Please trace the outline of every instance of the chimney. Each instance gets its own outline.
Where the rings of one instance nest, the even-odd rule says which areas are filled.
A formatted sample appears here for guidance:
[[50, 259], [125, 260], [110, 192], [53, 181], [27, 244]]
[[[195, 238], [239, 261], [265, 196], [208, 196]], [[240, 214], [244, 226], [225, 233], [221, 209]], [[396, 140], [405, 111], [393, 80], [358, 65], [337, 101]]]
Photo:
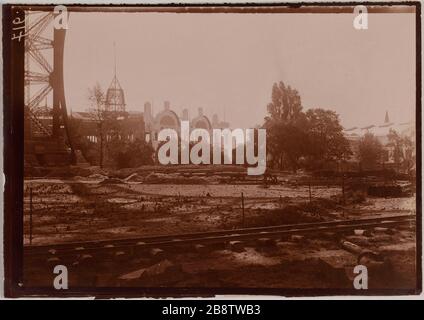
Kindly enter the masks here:
[[217, 114], [213, 114], [212, 121], [212, 125], [213, 127], [217, 127], [219, 123], [218, 115]]
[[199, 116], [203, 116], [203, 108], [198, 108], [198, 112]]
[[145, 121], [149, 121], [149, 123], [152, 119], [152, 111], [151, 104], [150, 102], [146, 102], [144, 105], [144, 117]]
[[171, 110], [170, 109], [170, 102], [169, 101], [165, 101], [164, 104], [164, 109], [167, 111]]
[[182, 120], [184, 121], [188, 121], [189, 119], [188, 109], [184, 108], [186, 109], [183, 109], [182, 116]]

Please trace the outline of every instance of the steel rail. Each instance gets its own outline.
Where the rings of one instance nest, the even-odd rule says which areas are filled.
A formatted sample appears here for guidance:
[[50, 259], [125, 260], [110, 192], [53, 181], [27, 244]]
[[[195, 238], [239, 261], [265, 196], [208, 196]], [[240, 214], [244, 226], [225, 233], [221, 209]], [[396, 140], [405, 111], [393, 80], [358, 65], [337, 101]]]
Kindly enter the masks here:
[[355, 229], [363, 229], [380, 226], [395, 226], [407, 223], [414, 223], [417, 218], [413, 215], [397, 215], [395, 216], [389, 216], [373, 218], [367, 218], [306, 223], [293, 224], [274, 226], [249, 228], [180, 234], [145, 237], [92, 241], [61, 243], [63, 244], [39, 245], [29, 245], [24, 247], [25, 254], [33, 255], [42, 254], [50, 252], [66, 254], [66, 253], [85, 252], [107, 251], [131, 247], [138, 248], [146, 248], [154, 246], [167, 246], [180, 244], [205, 243], [242, 240], [249, 240], [270, 237], [277, 237], [287, 235], [316, 233], [318, 232], [343, 231]]

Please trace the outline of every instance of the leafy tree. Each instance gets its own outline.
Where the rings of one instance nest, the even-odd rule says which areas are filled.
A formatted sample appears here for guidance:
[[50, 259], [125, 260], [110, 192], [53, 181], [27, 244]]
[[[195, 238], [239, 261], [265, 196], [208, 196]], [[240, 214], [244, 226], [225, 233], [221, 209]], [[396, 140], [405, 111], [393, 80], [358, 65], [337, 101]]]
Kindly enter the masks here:
[[413, 142], [409, 137], [405, 136], [401, 136], [396, 130], [390, 129], [388, 136], [388, 141], [387, 146], [392, 148], [393, 152], [393, 158], [398, 172], [401, 168], [407, 172], [411, 170], [413, 166], [415, 161], [414, 156], [414, 146]]
[[309, 143], [307, 134], [304, 127], [305, 117], [300, 117], [297, 121], [292, 120], [291, 122], [276, 121], [268, 123], [267, 132], [268, 136], [267, 141], [267, 147], [272, 156], [274, 161], [274, 165], [278, 165], [280, 169], [287, 165], [295, 171], [299, 168], [299, 159], [307, 153]]
[[272, 165], [277, 165], [281, 170], [285, 165], [289, 166], [295, 171], [297, 171], [299, 159], [305, 154], [307, 142], [305, 133], [303, 129], [305, 122], [305, 118], [302, 109], [301, 99], [298, 91], [286, 85], [282, 82], [274, 83], [272, 90], [271, 101], [267, 107], [268, 115], [265, 119], [264, 127], [267, 129], [267, 148], [272, 158]]
[[358, 157], [360, 161], [361, 167], [364, 166], [369, 167], [374, 167], [380, 160], [382, 156], [383, 152], [383, 147], [379, 140], [371, 133], [367, 132], [361, 139], [359, 142], [358, 151]]
[[93, 121], [97, 123], [99, 143], [99, 164], [101, 168], [103, 167], [104, 153], [104, 145], [106, 134], [106, 123], [108, 119], [108, 114], [106, 110], [105, 103], [105, 94], [103, 90], [98, 83], [88, 90], [88, 99], [90, 103], [90, 116]]
[[120, 140], [123, 132], [119, 122], [119, 114], [113, 111], [106, 110], [106, 96], [103, 90], [98, 83], [88, 90], [88, 98], [90, 105], [89, 113], [91, 120], [97, 124], [99, 145], [99, 163], [100, 167], [103, 167], [105, 158], [105, 150], [109, 153], [115, 140]]
[[74, 142], [76, 150], [80, 150], [84, 158], [91, 164], [98, 164], [98, 153], [96, 150], [96, 143], [92, 142], [86, 138], [86, 136], [81, 134], [83, 125], [82, 120], [71, 117], [68, 120], [68, 124], [71, 135], [72, 133], [72, 138]]
[[324, 161], [328, 161], [345, 159], [350, 156], [351, 152], [349, 143], [342, 133], [343, 129], [339, 122], [338, 115], [332, 111], [321, 109], [311, 109], [304, 114], [300, 96], [297, 90], [285, 85], [282, 81], [274, 84], [272, 89], [271, 102], [267, 105], [268, 116], [266, 117], [264, 126], [267, 130], [267, 148], [272, 160], [271, 165], [278, 165], [280, 169], [286, 166], [290, 167], [295, 171], [300, 167], [299, 163], [302, 158], [309, 157], [315, 165]]
[[142, 165], [146, 165], [153, 164], [153, 159], [152, 157], [154, 153], [152, 146], [143, 140], [136, 139], [133, 141], [126, 140], [122, 141], [114, 140], [111, 146], [109, 156], [113, 160], [116, 167], [120, 168], [124, 168], [137, 167]]
[[334, 111], [317, 108], [315, 109], [311, 109], [306, 112], [307, 126], [307, 132], [309, 144], [309, 156], [315, 161], [320, 162], [345, 160], [352, 154], [348, 140], [343, 136], [343, 128], [340, 124], [338, 114]]
[[300, 114], [302, 110], [301, 99], [299, 94], [297, 90], [293, 89], [289, 86], [286, 86], [281, 80], [278, 84], [275, 82], [272, 89], [271, 102], [267, 105], [267, 110], [270, 116], [265, 119], [271, 120], [278, 121], [288, 121], [295, 118]]
[[416, 162], [415, 152], [415, 148], [414, 143], [411, 138], [407, 137], [404, 137], [404, 145], [403, 160], [402, 165], [404, 170], [408, 173], [410, 173], [414, 168], [414, 166]]

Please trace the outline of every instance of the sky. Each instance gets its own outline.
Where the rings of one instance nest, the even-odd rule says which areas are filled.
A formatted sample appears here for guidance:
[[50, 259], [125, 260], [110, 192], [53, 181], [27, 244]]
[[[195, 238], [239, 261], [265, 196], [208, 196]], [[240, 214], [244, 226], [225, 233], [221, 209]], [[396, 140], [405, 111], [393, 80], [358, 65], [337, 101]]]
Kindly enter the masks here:
[[274, 82], [282, 81], [298, 90], [305, 110], [317, 107], [334, 110], [339, 114], [342, 125], [346, 128], [383, 123], [386, 109], [394, 123], [414, 120], [415, 100], [415, 15], [411, 13], [369, 13], [367, 30], [353, 29], [353, 14], [307, 14], [303, 13], [253, 14], [216, 13], [212, 14], [177, 13], [87, 13], [71, 12], [65, 43], [65, 91], [68, 108], [75, 112], [88, 108], [88, 88], [98, 83], [106, 90], [112, 80], [114, 71], [114, 41], [116, 45], [117, 76], [125, 92], [127, 110], [143, 111], [145, 101], [152, 101], [155, 114], [162, 109], [165, 99], [179, 115], [185, 107], [193, 118], [200, 106], [208, 117], [215, 113], [231, 123], [231, 127], [249, 128], [262, 123], [271, 97], [271, 89]]

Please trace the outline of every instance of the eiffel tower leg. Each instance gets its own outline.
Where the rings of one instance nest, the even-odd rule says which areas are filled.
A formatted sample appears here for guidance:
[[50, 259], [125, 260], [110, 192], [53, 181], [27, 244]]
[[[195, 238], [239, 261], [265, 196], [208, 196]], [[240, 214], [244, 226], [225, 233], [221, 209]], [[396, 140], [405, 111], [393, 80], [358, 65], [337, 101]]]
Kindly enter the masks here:
[[70, 132], [69, 127], [65, 96], [63, 70], [63, 57], [66, 29], [54, 29], [54, 44], [53, 67], [52, 88], [53, 86], [53, 128], [52, 133], [54, 137], [58, 137], [60, 139], [63, 133], [60, 127], [61, 124], [63, 124], [68, 144], [71, 150], [70, 159], [72, 164], [76, 164], [76, 158], [75, 151]]

